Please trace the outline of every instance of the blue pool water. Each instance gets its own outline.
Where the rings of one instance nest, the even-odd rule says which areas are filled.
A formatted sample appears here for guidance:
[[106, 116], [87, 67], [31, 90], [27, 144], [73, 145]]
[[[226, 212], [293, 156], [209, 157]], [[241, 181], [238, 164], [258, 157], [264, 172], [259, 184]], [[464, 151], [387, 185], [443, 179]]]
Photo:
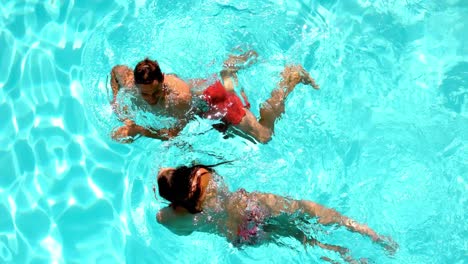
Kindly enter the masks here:
[[[280, 243], [236, 249], [223, 238], [212, 234], [194, 233], [189, 236], [177, 236], [155, 222], [155, 213], [166, 204], [152, 193], [155, 173], [162, 166], [235, 160], [232, 164], [220, 166], [218, 170], [230, 187], [276, 193], [299, 199], [310, 199], [335, 209], [392, 237], [401, 246], [393, 257], [365, 238], [338, 228], [325, 228], [316, 234], [320, 240], [349, 247], [354, 258], [368, 258], [371, 263], [468, 263], [467, 187], [468, 159], [468, 3], [462, 0], [403, 0], [252, 1], [242, 0], [126, 1], [1, 0], [0, 9], [0, 263], [321, 263], [321, 255], [342, 262], [337, 255], [315, 248], [305, 248], [298, 242], [285, 238]], [[255, 145], [241, 138], [223, 139], [221, 134], [210, 130], [209, 121], [193, 121], [176, 140], [165, 142], [143, 138], [128, 146], [109, 140], [110, 130], [118, 124], [109, 105], [105, 78], [114, 64], [133, 65], [145, 56], [157, 59], [165, 72], [175, 72], [185, 78], [205, 77], [218, 71], [223, 60], [237, 48], [258, 50], [259, 62], [239, 74], [240, 85], [245, 88], [255, 114], [279, 79], [279, 73], [285, 64], [299, 63], [312, 73], [322, 88], [319, 92], [300, 85], [287, 101], [286, 112], [277, 123], [274, 138], [268, 145]]]

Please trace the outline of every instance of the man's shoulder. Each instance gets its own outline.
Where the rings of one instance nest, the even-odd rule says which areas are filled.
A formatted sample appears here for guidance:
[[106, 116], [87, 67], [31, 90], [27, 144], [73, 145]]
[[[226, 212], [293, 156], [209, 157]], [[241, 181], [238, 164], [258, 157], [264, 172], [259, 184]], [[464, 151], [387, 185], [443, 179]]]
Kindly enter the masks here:
[[166, 75], [165, 81], [169, 87], [173, 90], [177, 91], [179, 93], [189, 93], [190, 91], [189, 84], [180, 78], [174, 75]]
[[181, 82], [186, 83], [183, 79], [178, 76], [178, 75], [172, 73], [170, 74], [165, 74], [165, 77], [166, 81], [173, 83], [177, 83]]

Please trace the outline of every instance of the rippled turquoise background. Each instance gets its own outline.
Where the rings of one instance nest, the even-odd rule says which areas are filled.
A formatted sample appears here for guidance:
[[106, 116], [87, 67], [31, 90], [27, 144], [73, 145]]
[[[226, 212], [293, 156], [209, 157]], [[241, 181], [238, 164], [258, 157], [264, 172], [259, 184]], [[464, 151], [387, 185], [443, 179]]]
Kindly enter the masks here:
[[[394, 238], [401, 246], [395, 256], [386, 255], [382, 249], [356, 234], [333, 228], [316, 234], [321, 240], [349, 247], [353, 256], [368, 258], [377, 263], [466, 263], [467, 256], [468, 94], [468, 4], [463, 0], [429, 1], [363, 1], [232, 1], [228, 0], [206, 1], [134, 1], [16, 1], [0, 0], [0, 263], [251, 263], [318, 263], [322, 254], [338, 260], [338, 256], [302, 245], [286, 237], [281, 245], [266, 245], [238, 250], [216, 235], [195, 233], [187, 237], [176, 236], [156, 223], [154, 216], [164, 203], [153, 195], [154, 175], [159, 167], [196, 161], [206, 163], [235, 159], [235, 163], [218, 168], [230, 187], [272, 192], [300, 199], [311, 199], [336, 209]], [[239, 74], [240, 83], [246, 90], [255, 113], [274, 87], [284, 64], [300, 63], [315, 76], [322, 88], [318, 93], [300, 85], [288, 100], [286, 113], [278, 123], [273, 141], [266, 145], [254, 145], [239, 138], [225, 140], [203, 120], [192, 122], [179, 138], [170, 142], [142, 139], [130, 145], [117, 144], [109, 139], [110, 130], [118, 124], [108, 104], [106, 76], [112, 66], [120, 63], [132, 65], [147, 55], [157, 59], [165, 72], [175, 72], [186, 78], [207, 76], [218, 71], [224, 58], [237, 49], [256, 49], [261, 56], [257, 64]]]

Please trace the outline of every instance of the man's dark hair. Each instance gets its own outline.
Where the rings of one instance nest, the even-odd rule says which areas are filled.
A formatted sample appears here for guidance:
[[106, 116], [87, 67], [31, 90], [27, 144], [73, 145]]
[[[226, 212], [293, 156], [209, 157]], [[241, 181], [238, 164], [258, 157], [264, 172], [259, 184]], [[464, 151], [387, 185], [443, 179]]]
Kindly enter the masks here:
[[145, 58], [144, 60], [139, 62], [136, 66], [134, 70], [134, 76], [136, 85], [137, 84], [149, 84], [153, 83], [154, 79], [161, 83], [164, 79], [164, 77], [157, 61], [150, 60], [149, 58]]

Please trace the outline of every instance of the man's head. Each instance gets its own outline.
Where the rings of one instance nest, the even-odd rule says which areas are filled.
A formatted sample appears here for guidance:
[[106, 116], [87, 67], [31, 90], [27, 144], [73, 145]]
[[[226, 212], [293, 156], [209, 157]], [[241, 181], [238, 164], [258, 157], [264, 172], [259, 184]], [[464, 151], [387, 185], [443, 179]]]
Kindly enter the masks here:
[[139, 62], [136, 66], [134, 70], [134, 74], [135, 82], [136, 86], [140, 89], [143, 99], [150, 104], [153, 105], [157, 103], [161, 96], [163, 96], [163, 85], [164, 77], [157, 61], [150, 60], [149, 58], [145, 58], [144, 60]]

